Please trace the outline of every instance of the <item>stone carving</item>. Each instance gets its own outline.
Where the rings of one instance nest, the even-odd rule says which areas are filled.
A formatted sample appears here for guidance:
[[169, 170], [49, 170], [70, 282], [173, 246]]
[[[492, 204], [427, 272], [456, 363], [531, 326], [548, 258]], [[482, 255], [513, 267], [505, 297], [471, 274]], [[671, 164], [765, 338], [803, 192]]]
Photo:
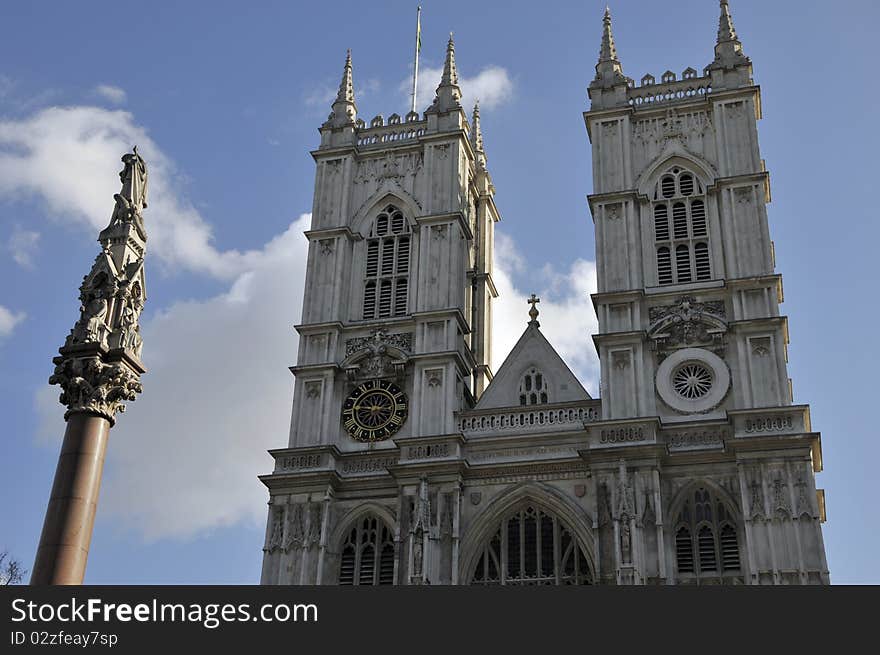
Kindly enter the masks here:
[[598, 522], [599, 526], [607, 525], [611, 520], [610, 492], [606, 483], [602, 482], [599, 486], [598, 491]]
[[581, 498], [586, 494], [586, 485], [582, 484], [575, 484], [574, 487], [574, 493], [576, 497]]
[[60, 402], [68, 407], [66, 417], [75, 412], [83, 412], [101, 416], [114, 423], [116, 413], [124, 410], [123, 401], [133, 401], [141, 390], [139, 375], [145, 371], [139, 362], [142, 346], [138, 319], [144, 305], [143, 269], [146, 237], [140, 212], [146, 205], [147, 173], [146, 166], [136, 149], [123, 157], [124, 168], [120, 175], [122, 190], [115, 196], [116, 204], [110, 225], [100, 233], [99, 238], [102, 248], [80, 287], [80, 314], [59, 352], [60, 356], [53, 359], [55, 369], [48, 383], [61, 385]]
[[612, 363], [614, 367], [619, 370], [625, 369], [629, 366], [630, 362], [630, 351], [612, 351]]
[[750, 204], [752, 200], [752, 191], [751, 187], [739, 187], [734, 189], [735, 202], [738, 204]]
[[328, 255], [334, 253], [334, 239], [320, 239], [319, 242], [320, 251], [322, 255]]
[[345, 368], [350, 379], [383, 377], [402, 374], [405, 360], [391, 357], [388, 353], [388, 347], [391, 346], [405, 353], [411, 352], [412, 333], [400, 333], [388, 334], [383, 328], [372, 330], [370, 337], [359, 337], [346, 340], [346, 358], [363, 351], [363, 357], [353, 365]]
[[753, 520], [764, 517], [764, 505], [763, 488], [757, 478], [752, 480], [749, 486], [750, 494], [750, 515]]
[[423, 476], [420, 482], [418, 499], [413, 504], [413, 519], [411, 523], [411, 534], [413, 558], [413, 565], [411, 583], [419, 583], [423, 575], [424, 554], [426, 534], [430, 528], [431, 512], [431, 504], [429, 499], [427, 478]]
[[784, 474], [780, 471], [774, 479], [772, 483], [772, 489], [773, 507], [774, 511], [781, 514], [790, 515], [791, 511], [791, 506], [788, 487], [784, 478]]
[[440, 521], [440, 531], [442, 536], [451, 536], [453, 532], [453, 524], [454, 520], [453, 513], [454, 493], [443, 493], [443, 509]]
[[432, 388], [438, 387], [442, 385], [443, 373], [443, 369], [430, 369], [425, 371], [425, 375], [427, 382], [428, 386]]
[[753, 354], [759, 357], [767, 357], [770, 353], [771, 341], [769, 337], [751, 339], [752, 350]]
[[621, 559], [623, 564], [627, 564], [631, 563], [631, 530], [629, 517], [625, 520], [621, 518], [620, 533]]
[[131, 153], [126, 154], [121, 158], [125, 168], [119, 174], [122, 185], [121, 191], [113, 196], [116, 202], [109, 226], [101, 233], [102, 238], [110, 230], [119, 224], [132, 223], [137, 229], [142, 239], [147, 239], [141, 211], [148, 206], [146, 201], [147, 191], [147, 179], [148, 175], [145, 161], [137, 152], [136, 145]]
[[320, 398], [322, 389], [322, 385], [321, 381], [308, 381], [305, 386], [306, 397], [310, 399], [315, 399]]
[[694, 296], [686, 295], [679, 298], [677, 304], [653, 307], [649, 308], [649, 319], [651, 326], [649, 333], [661, 362], [669, 349], [681, 347], [706, 346], [718, 355], [723, 354], [724, 338], [727, 328], [725, 320], [726, 313], [723, 301], [714, 301], [698, 302]]
[[619, 463], [618, 486], [618, 515], [621, 521], [628, 521], [633, 515], [632, 486], [629, 480], [625, 462], [622, 458]]
[[372, 184], [377, 185], [386, 179], [399, 183], [402, 177], [413, 176], [423, 167], [423, 152], [417, 153], [407, 153], [395, 156], [389, 153], [381, 157], [362, 160], [358, 163], [354, 178], [354, 184]]
[[412, 346], [412, 333], [394, 333], [388, 334], [384, 329], [380, 328], [372, 331], [370, 337], [358, 337], [346, 340], [346, 357], [360, 350], [367, 348], [373, 348], [378, 344], [394, 346], [407, 353], [411, 352]]
[[480, 504], [482, 499], [482, 492], [470, 492], [470, 500], [471, 504], [475, 506]]
[[298, 503], [288, 507], [288, 524], [282, 547], [285, 552], [293, 548], [298, 548], [302, 546], [304, 542], [304, 528], [303, 505]]
[[807, 494], [808, 484], [801, 475], [794, 484], [797, 490], [797, 512], [799, 516], [804, 515], [812, 516], [812, 505], [808, 493]]
[[443, 240], [447, 237], [448, 225], [433, 225], [431, 229], [432, 236], [434, 240]]
[[306, 539], [306, 546], [309, 547], [319, 544], [321, 536], [322, 518], [321, 503], [317, 502], [309, 503], [308, 533]]
[[281, 547], [283, 536], [283, 524], [284, 508], [279, 506], [272, 506], [272, 520], [270, 534], [267, 543], [266, 550], [272, 552]]
[[649, 489], [645, 489], [644, 508], [642, 514], [642, 524], [645, 526], [653, 525], [656, 521], [656, 514], [653, 505], [653, 495]]
[[622, 216], [622, 205], [619, 203], [614, 203], [605, 206], [605, 211], [606, 215], [609, 220], [616, 220]]
[[53, 374], [49, 379], [49, 384], [57, 384], [61, 386], [60, 402], [68, 407], [65, 417], [76, 412], [83, 412], [103, 416], [114, 424], [116, 412], [125, 412], [124, 401], [134, 401], [142, 389], [138, 373], [121, 362], [105, 363], [97, 356], [83, 358], [73, 358], [55, 357], [56, 366]]

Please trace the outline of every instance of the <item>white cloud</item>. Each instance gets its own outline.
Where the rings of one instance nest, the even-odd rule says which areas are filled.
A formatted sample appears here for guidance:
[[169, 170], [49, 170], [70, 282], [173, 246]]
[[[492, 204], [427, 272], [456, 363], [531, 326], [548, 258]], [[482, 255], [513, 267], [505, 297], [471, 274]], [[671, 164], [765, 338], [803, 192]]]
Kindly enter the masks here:
[[[208, 300], [177, 302], [142, 324], [144, 343], [143, 359], [149, 371], [143, 377], [144, 391], [118, 419], [108, 451], [99, 517], [142, 535], [148, 541], [166, 538], [189, 538], [244, 521], [258, 524], [265, 521], [266, 490], [256, 476], [272, 470], [272, 461], [265, 450], [286, 446], [292, 400], [293, 378], [287, 367], [296, 360], [297, 338], [292, 326], [299, 320], [308, 241], [301, 234], [310, 224], [310, 215], [303, 215], [260, 250], [261, 256], [232, 282], [227, 291]], [[45, 444], [61, 440], [64, 408], [58, 402], [59, 389], [46, 387], [36, 393], [34, 403], [39, 416], [37, 440]]]
[[[525, 329], [529, 318], [526, 300], [532, 292], [542, 299], [538, 305], [541, 330], [593, 397], [598, 397], [599, 363], [590, 335], [598, 332], [598, 324], [590, 297], [597, 289], [595, 262], [577, 259], [566, 272], [559, 272], [550, 264], [528, 267], [524, 258], [508, 235], [496, 231], [494, 280], [500, 296], [493, 303], [493, 337], [492, 370], [496, 372]], [[530, 279], [530, 288], [520, 288], [514, 283], [514, 279]]]
[[125, 104], [127, 97], [127, 95], [124, 89], [113, 85], [101, 84], [94, 89], [94, 92], [109, 102], [116, 105]]
[[14, 261], [21, 266], [25, 268], [33, 268], [33, 257], [37, 248], [40, 236], [39, 232], [24, 229], [19, 225], [15, 225], [6, 246]]
[[109, 223], [113, 207], [113, 194], [119, 191], [120, 157], [136, 144], [147, 161], [149, 169], [148, 207], [145, 216], [149, 238], [148, 247], [151, 258], [169, 267], [186, 269], [224, 279], [233, 279], [253, 266], [261, 251], [218, 250], [212, 245], [212, 227], [180, 192], [180, 177], [172, 161], [164, 155], [143, 127], [137, 125], [129, 112], [86, 106], [46, 108], [24, 119], [0, 121], [0, 196], [32, 195], [43, 200], [57, 220], [72, 220], [86, 229], [91, 238]]
[[9, 337], [13, 332], [17, 325], [25, 319], [26, 315], [24, 312], [15, 313], [0, 304], [0, 340]]
[[[491, 65], [484, 68], [473, 77], [465, 77], [459, 71], [459, 85], [462, 91], [462, 101], [465, 107], [469, 108], [479, 99], [481, 108], [491, 109], [510, 99], [513, 95], [514, 85], [507, 70], [502, 67]], [[421, 111], [428, 107], [433, 101], [436, 89], [442, 76], [442, 68], [431, 68], [419, 67], [419, 82], [417, 100], [417, 109]], [[400, 83], [399, 91], [411, 98], [412, 79], [408, 78]]]
[[265, 450], [286, 446], [294, 379], [286, 367], [295, 362], [297, 339], [292, 327], [300, 316], [307, 244], [302, 232], [309, 227], [310, 215], [303, 215], [261, 250], [261, 256], [234, 280], [227, 292], [207, 300], [175, 303], [142, 326], [145, 362], [149, 370], [143, 377], [144, 392], [119, 419], [110, 448], [102, 496], [101, 516], [139, 532], [148, 540], [166, 537], [189, 537], [241, 521], [265, 522], [266, 490], [255, 476], [272, 471], [272, 462]]

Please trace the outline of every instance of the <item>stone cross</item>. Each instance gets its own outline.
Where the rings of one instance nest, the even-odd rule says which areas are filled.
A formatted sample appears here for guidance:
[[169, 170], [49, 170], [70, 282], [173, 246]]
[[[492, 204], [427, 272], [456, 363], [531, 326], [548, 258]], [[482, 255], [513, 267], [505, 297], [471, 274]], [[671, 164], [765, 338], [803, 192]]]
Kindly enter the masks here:
[[530, 297], [526, 300], [531, 306], [529, 313], [530, 319], [530, 324], [535, 324], [537, 327], [539, 324], [537, 318], [539, 314], [539, 310], [537, 310], [536, 305], [541, 300], [533, 292]]

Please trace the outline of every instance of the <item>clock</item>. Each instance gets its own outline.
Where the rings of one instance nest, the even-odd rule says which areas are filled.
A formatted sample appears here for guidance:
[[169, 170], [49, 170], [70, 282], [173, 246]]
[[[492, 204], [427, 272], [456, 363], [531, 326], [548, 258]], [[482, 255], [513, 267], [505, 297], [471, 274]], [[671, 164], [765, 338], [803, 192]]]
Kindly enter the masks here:
[[353, 439], [363, 442], [372, 442], [387, 439], [399, 430], [407, 418], [408, 404], [406, 394], [395, 384], [387, 380], [374, 379], [357, 386], [345, 401], [342, 410], [342, 419], [345, 429]]

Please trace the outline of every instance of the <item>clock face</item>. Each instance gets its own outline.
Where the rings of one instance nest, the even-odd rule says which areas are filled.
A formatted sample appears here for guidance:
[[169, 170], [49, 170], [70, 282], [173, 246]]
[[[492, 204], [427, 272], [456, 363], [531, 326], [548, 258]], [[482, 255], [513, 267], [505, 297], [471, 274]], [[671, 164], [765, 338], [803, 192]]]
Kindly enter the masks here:
[[364, 442], [380, 441], [388, 438], [398, 431], [407, 418], [408, 406], [406, 394], [396, 385], [390, 381], [375, 379], [356, 387], [343, 404], [342, 419], [345, 429], [353, 439]]

